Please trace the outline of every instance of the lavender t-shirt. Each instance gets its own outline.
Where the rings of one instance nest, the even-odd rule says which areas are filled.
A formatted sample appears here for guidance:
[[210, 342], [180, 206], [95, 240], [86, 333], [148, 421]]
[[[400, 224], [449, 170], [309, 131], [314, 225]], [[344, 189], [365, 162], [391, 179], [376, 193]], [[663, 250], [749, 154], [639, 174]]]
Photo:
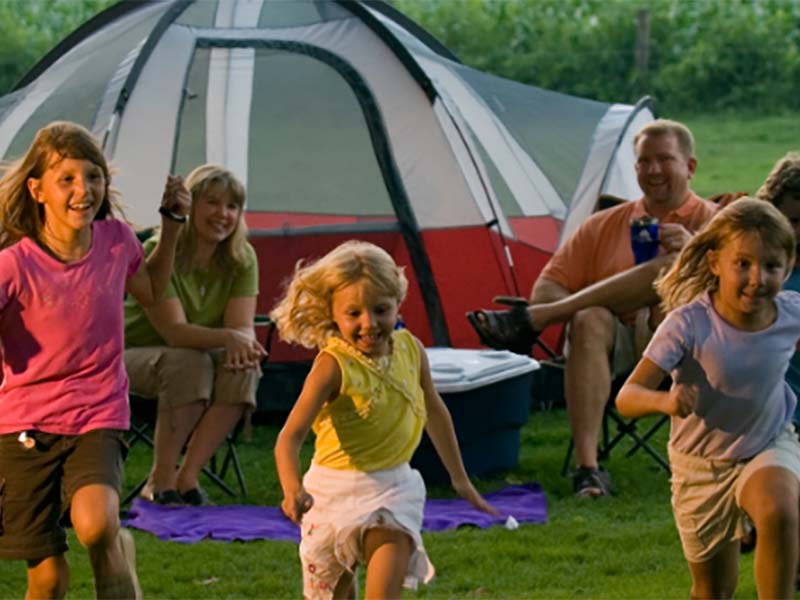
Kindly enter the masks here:
[[797, 399], [783, 378], [800, 336], [800, 293], [783, 291], [776, 296], [777, 318], [769, 328], [754, 332], [742, 331], [730, 325], [718, 315], [708, 294], [671, 312], [657, 330], [644, 353], [646, 357], [672, 376], [675, 382], [698, 385], [701, 390], [695, 411], [686, 418], [673, 417], [671, 423], [670, 448], [678, 452], [713, 459], [749, 459], [764, 449], [792, 418]]
[[114, 220], [94, 221], [91, 247], [85, 258], [66, 265], [47, 254], [33, 241], [27, 238], [0, 252], [0, 340], [3, 346], [3, 382], [0, 388], [0, 434], [30, 429], [59, 434], [79, 434], [98, 428], [128, 429], [129, 425], [128, 382], [123, 360], [123, 299], [127, 279], [138, 269], [143, 257], [141, 245], [127, 224]]

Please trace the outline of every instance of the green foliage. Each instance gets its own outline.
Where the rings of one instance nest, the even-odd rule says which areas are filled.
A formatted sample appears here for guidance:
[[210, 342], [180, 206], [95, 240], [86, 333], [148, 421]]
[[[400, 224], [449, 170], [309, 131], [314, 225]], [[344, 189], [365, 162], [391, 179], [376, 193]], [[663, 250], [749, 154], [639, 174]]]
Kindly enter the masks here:
[[[634, 102], [644, 94], [654, 95], [663, 111], [704, 111], [732, 108], [766, 111], [795, 110], [800, 106], [800, 0], [708, 0], [692, 2], [673, 0], [396, 0], [395, 5], [431, 32], [467, 64], [504, 77], [555, 90], [606, 101]], [[648, 68], [641, 71], [636, 64], [637, 14], [644, 9], [649, 10], [650, 36]]]
[[30, 68], [52, 48], [73, 30], [96, 13], [112, 4], [115, 0], [0, 0], [0, 94], [9, 92]]

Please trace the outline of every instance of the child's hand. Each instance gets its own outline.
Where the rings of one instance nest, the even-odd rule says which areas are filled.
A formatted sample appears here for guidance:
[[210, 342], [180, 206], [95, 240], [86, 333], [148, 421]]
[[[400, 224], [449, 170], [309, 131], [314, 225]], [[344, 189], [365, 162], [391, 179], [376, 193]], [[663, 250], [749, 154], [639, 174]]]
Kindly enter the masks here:
[[282, 511], [290, 520], [299, 525], [301, 521], [303, 514], [312, 508], [314, 502], [313, 497], [306, 492], [302, 487], [296, 494], [290, 497], [284, 497], [281, 504]]
[[499, 516], [499, 512], [486, 501], [475, 488], [469, 478], [457, 481], [453, 479], [452, 486], [458, 495], [470, 502], [477, 509], [495, 516]]
[[695, 385], [676, 384], [668, 393], [664, 412], [671, 416], [686, 417], [693, 412], [696, 405], [699, 393], [699, 387]]

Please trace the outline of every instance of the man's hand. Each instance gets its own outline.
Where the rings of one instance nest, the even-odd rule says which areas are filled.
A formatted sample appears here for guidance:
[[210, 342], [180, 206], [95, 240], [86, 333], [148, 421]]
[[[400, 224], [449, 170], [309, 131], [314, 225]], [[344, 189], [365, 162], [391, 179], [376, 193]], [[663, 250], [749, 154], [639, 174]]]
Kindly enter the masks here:
[[672, 223], [659, 224], [659, 243], [665, 250], [669, 254], [675, 253], [679, 252], [692, 237], [692, 233], [687, 230], [683, 225]]

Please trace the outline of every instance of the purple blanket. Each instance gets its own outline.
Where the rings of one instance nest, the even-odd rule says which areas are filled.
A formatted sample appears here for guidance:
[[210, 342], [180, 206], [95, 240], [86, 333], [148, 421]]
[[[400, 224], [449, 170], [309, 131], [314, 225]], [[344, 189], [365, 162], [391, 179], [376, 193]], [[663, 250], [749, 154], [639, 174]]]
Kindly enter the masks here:
[[[207, 539], [222, 541], [244, 541], [267, 539], [299, 542], [299, 528], [282, 515], [278, 507], [237, 505], [205, 507], [165, 507], [137, 498], [133, 502], [127, 518], [123, 521], [123, 525], [147, 531], [164, 540], [186, 543], [192, 543]], [[432, 531], [451, 529], [466, 525], [476, 526], [482, 528], [505, 524], [508, 516], [513, 516], [517, 522], [544, 523], [547, 519], [545, 497], [538, 484], [531, 483], [518, 486], [510, 486], [486, 495], [487, 500], [502, 514], [498, 518], [476, 510], [464, 500], [427, 500], [424, 511], [423, 530]]]

